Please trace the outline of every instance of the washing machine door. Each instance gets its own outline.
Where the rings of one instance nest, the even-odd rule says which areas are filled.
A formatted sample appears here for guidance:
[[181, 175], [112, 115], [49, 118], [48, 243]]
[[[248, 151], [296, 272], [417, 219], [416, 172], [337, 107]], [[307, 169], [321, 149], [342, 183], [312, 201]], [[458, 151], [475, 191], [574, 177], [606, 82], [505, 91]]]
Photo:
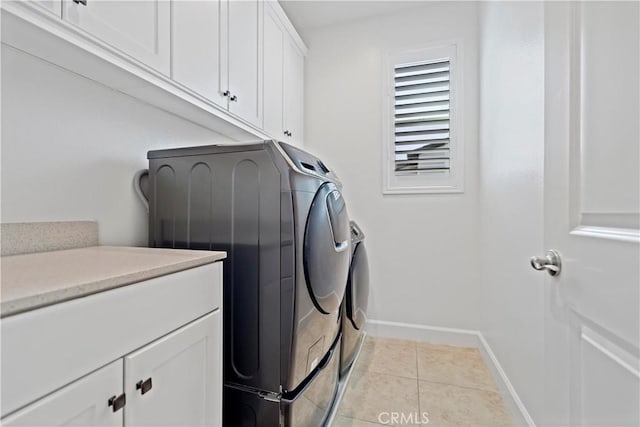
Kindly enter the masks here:
[[310, 295], [317, 309], [325, 314], [334, 313], [338, 311], [344, 296], [348, 275], [351, 249], [350, 236], [350, 228], [346, 205], [342, 196], [335, 184], [329, 182], [323, 184], [316, 193], [310, 209], [305, 230], [303, 259], [305, 277]]
[[365, 327], [367, 317], [366, 316], [368, 304], [369, 288], [369, 269], [367, 253], [363, 241], [356, 245], [353, 255], [350, 268], [346, 299], [346, 315], [356, 329], [361, 330]]

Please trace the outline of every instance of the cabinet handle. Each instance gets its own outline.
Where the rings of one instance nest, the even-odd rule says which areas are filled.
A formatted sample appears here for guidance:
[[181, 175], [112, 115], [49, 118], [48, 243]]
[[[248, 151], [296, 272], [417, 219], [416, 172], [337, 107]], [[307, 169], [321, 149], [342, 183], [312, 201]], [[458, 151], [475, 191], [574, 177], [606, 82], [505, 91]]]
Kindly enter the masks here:
[[148, 379], [139, 381], [136, 385], [136, 390], [140, 390], [142, 395], [146, 394], [146, 393], [152, 389], [152, 379], [150, 376]]
[[284, 131], [284, 134], [287, 136], [291, 137], [292, 135], [293, 134], [289, 131], [288, 130]]
[[119, 396], [112, 396], [108, 401], [108, 406], [112, 407], [112, 412], [116, 412], [123, 408], [126, 404], [126, 394], [124, 393]]
[[234, 96], [231, 96], [230, 101], [237, 102], [238, 99], [236, 95], [232, 95]]
[[230, 94], [231, 93], [227, 90], [222, 93], [222, 94], [224, 97], [228, 97]]
[[73, 0], [73, 2], [77, 4], [81, 4], [85, 6], [87, 5], [87, 0]]

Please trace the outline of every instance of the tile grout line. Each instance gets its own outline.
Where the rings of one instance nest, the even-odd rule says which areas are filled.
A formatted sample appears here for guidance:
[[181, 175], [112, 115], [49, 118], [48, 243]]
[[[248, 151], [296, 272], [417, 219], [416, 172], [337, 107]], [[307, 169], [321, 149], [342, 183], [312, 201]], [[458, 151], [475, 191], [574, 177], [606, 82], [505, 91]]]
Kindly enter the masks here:
[[[455, 384], [448, 382], [435, 381], [421, 378], [420, 371], [420, 350], [422, 350], [421, 342], [412, 340], [399, 340], [410, 344], [414, 351], [414, 358], [416, 370], [416, 377], [407, 377], [387, 372], [368, 371], [368, 369], [365, 369], [365, 375], [370, 374], [393, 377], [400, 379], [406, 379], [408, 380], [415, 379], [417, 387], [417, 397], [418, 419], [416, 425], [426, 427], [421, 423], [422, 419], [422, 412], [420, 395], [421, 387], [420, 381], [424, 381], [428, 384], [439, 386], [448, 386], [465, 390], [473, 391], [485, 394], [494, 394], [499, 396], [502, 403], [500, 406], [508, 412], [508, 409], [505, 404], [504, 397], [501, 392], [496, 386], [496, 384], [488, 385], [489, 389], [481, 388], [484, 385], [475, 386], [471, 386]], [[348, 419], [370, 423], [377, 426], [382, 424], [368, 420], [361, 419], [357, 417], [347, 416]], [[486, 368], [486, 362], [482, 359], [482, 363]], [[489, 427], [488, 423], [485, 427]], [[494, 381], [496, 380], [491, 376]], [[512, 418], [509, 419], [513, 422]]]
[[419, 379], [419, 382], [426, 382], [432, 384], [449, 386], [459, 388], [484, 392], [497, 394], [501, 396], [502, 396], [501, 392], [499, 390], [495, 389], [486, 389], [475, 387], [449, 383], [430, 380]]

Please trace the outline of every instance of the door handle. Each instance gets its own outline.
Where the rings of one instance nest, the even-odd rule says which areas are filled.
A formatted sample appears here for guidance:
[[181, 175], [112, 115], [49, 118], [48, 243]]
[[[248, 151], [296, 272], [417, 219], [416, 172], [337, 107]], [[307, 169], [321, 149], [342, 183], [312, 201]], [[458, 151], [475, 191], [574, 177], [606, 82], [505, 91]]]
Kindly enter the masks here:
[[338, 243], [336, 243], [335, 248], [336, 252], [342, 252], [348, 248], [349, 243], [346, 239], [345, 241]]
[[118, 396], [115, 395], [108, 399], [108, 406], [111, 407], [113, 412], [116, 412], [123, 408], [126, 404], [126, 394], [124, 393]]
[[152, 389], [152, 378], [150, 377], [145, 380], [143, 380], [139, 381], [136, 385], [136, 389], [140, 391], [143, 396], [145, 394]]
[[552, 276], [557, 276], [560, 274], [562, 265], [560, 254], [556, 250], [552, 249], [547, 252], [547, 254], [545, 257], [541, 257], [535, 256], [530, 259], [530, 263], [532, 267], [536, 270], [541, 271], [545, 270]]

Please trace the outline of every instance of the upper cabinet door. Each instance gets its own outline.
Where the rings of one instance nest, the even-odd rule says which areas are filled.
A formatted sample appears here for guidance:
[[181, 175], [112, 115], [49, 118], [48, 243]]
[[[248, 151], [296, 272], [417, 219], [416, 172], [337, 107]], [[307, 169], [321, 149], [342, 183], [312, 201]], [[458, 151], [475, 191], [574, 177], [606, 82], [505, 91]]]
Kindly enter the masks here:
[[113, 412], [113, 407], [108, 404], [111, 397], [116, 397], [122, 395], [123, 385], [122, 375], [124, 362], [120, 359], [88, 375], [37, 401], [2, 420], [2, 426], [92, 426], [111, 427], [122, 426], [123, 416], [123, 409]]
[[270, 4], [265, 4], [264, 25], [264, 59], [263, 63], [264, 71], [264, 127], [265, 132], [277, 139], [284, 141], [287, 139], [284, 133], [284, 100], [283, 96], [284, 88], [284, 43], [286, 34], [278, 17]]
[[195, 321], [125, 357], [125, 390], [127, 394], [127, 406], [125, 412], [125, 426], [222, 426], [221, 408], [222, 392], [222, 368], [221, 349], [222, 337], [220, 311], [217, 311]]
[[222, 27], [222, 0], [193, 1], [177, 0], [172, 0], [172, 29], [171, 33], [172, 43], [171, 78], [204, 97], [226, 108], [228, 99], [223, 94], [227, 89], [227, 73], [222, 71], [224, 65], [222, 60], [223, 44], [226, 40], [222, 33], [227, 29]]
[[170, 0], [115, 1], [111, 0], [99, 1], [87, 0], [86, 4], [76, 3], [72, 0], [64, 0], [63, 19], [73, 24], [152, 68], [166, 75], [170, 73], [170, 32], [171, 28], [170, 15]]
[[37, 0], [32, 3], [52, 13], [59, 18], [63, 17], [62, 16], [62, 0]]
[[284, 83], [285, 81], [284, 93], [285, 129], [288, 133], [288, 138], [283, 141], [290, 142], [302, 147], [304, 142], [304, 57], [291, 38], [287, 38], [285, 42], [284, 53]]
[[228, 57], [229, 89], [230, 93], [229, 100], [229, 111], [257, 126], [262, 127], [262, 44], [263, 2], [259, 0], [248, 0], [244, 1], [228, 0], [228, 44], [229, 50]]

